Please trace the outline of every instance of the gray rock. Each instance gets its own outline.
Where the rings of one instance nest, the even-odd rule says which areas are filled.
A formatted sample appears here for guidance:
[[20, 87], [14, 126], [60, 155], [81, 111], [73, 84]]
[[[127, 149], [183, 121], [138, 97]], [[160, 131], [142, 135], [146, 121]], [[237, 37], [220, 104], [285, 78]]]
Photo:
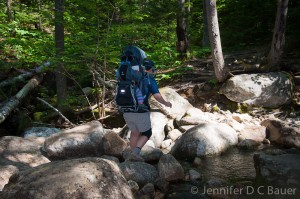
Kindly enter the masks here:
[[24, 132], [24, 138], [31, 137], [48, 137], [59, 132], [60, 131], [62, 130], [56, 128], [40, 127], [33, 127], [29, 129]]
[[263, 141], [266, 137], [266, 128], [264, 126], [252, 125], [251, 126], [247, 126], [240, 131], [240, 135], [246, 139], [249, 139], [254, 140], [258, 142], [263, 142]]
[[248, 139], [246, 139], [244, 140], [240, 142], [239, 142], [237, 146], [241, 149], [248, 150], [253, 150], [257, 149], [260, 145], [260, 143], [254, 140]]
[[285, 186], [296, 187], [300, 188], [300, 167], [299, 169], [300, 161], [300, 155], [294, 154], [269, 155], [265, 154], [255, 154], [254, 157], [254, 164], [256, 171], [256, 175], [257, 177], [261, 177], [267, 181], [267, 182], [272, 183], [279, 185]]
[[140, 155], [144, 158], [145, 162], [158, 162], [161, 157], [163, 154], [163, 153], [160, 149], [152, 147], [148, 145], [144, 145], [144, 146], [141, 151]]
[[17, 164], [21, 165], [22, 164], [25, 166], [29, 167], [33, 167], [50, 162], [50, 160], [44, 156], [42, 154], [40, 149], [45, 139], [43, 138], [38, 138], [32, 137], [28, 138], [24, 138], [12, 136], [6, 136], [1, 138], [0, 139], [0, 157], [2, 157], [13, 164]]
[[236, 102], [245, 103], [250, 105], [267, 107], [272, 108], [278, 107], [287, 103], [291, 101], [292, 95], [292, 81], [289, 76], [285, 73], [281, 72], [276, 73], [272, 71], [271, 73], [249, 74], [243, 74], [232, 77], [221, 87], [220, 92], [226, 96], [229, 99]]
[[119, 166], [122, 171], [124, 175], [127, 180], [132, 180], [138, 183], [139, 187], [141, 187], [148, 183], [153, 183], [158, 176], [158, 173], [155, 167], [149, 164], [142, 162], [134, 162], [127, 161], [120, 163]]
[[150, 140], [152, 140], [157, 148], [158, 148], [162, 145], [161, 144], [165, 138], [165, 135], [164, 128], [168, 121], [167, 117], [163, 114], [159, 112], [151, 112], [150, 118], [151, 118], [152, 135], [150, 138]]
[[163, 87], [165, 88], [160, 88], [160, 92], [165, 99], [169, 101], [173, 104], [172, 108], [167, 108], [166, 106], [166, 110], [170, 113], [168, 114], [174, 119], [178, 117], [180, 117], [180, 118], [184, 115], [188, 109], [192, 107], [192, 105], [185, 99], [181, 96], [173, 89], [168, 87]]
[[5, 136], [0, 138], [0, 191], [3, 189], [4, 185], [8, 183], [10, 177], [18, 172], [29, 168], [34, 167], [50, 162], [50, 160], [44, 156], [42, 154], [40, 149], [45, 139], [40, 137], [32, 137], [24, 138], [12, 136]]
[[118, 164], [119, 163], [120, 163], [119, 159], [117, 157], [106, 155], [102, 155], [101, 158], [113, 161]]
[[270, 140], [270, 142], [288, 147], [293, 147], [300, 148], [300, 127], [277, 119], [268, 119], [261, 122], [262, 125], [266, 127], [267, 131], [267, 133], [266, 138]]
[[189, 179], [193, 181], [197, 180], [201, 180], [201, 174], [195, 170], [194, 169], [190, 169], [189, 172]]
[[170, 131], [167, 136], [167, 138], [169, 138], [174, 141], [179, 138], [182, 134], [178, 129], [173, 129], [175, 130]]
[[218, 154], [222, 153], [230, 147], [236, 145], [238, 142], [238, 137], [236, 131], [229, 126], [223, 123], [217, 123], [209, 122], [207, 123], [203, 123], [196, 126], [188, 130], [176, 141], [174, 146], [172, 147], [171, 154], [180, 159], [193, 159], [197, 156], [199, 157], [204, 156]]
[[162, 156], [158, 164], [158, 168], [159, 176], [164, 179], [168, 181], [181, 180], [185, 179], [184, 178], [184, 172], [183, 168], [179, 162], [170, 154], [166, 154]]
[[75, 127], [71, 129], [65, 130], [51, 136], [46, 139], [44, 145], [44, 149], [48, 156], [52, 158], [58, 158], [62, 159], [64, 158], [92, 156], [100, 156], [104, 154], [103, 145], [102, 139], [106, 133], [101, 123], [97, 121], [93, 121], [88, 123]]
[[125, 178], [124, 177], [117, 164], [111, 161], [100, 158], [83, 158], [81, 159], [76, 159], [61, 161], [56, 161], [23, 171], [13, 176], [0, 194], [0, 198], [5, 199], [20, 198], [42, 199], [65, 198], [105, 198], [114, 199], [118, 198], [127, 199], [132, 199], [134, 198]]
[[155, 193], [155, 189], [153, 184], [151, 183], [147, 183], [139, 192], [139, 197], [137, 198], [154, 198]]
[[129, 179], [128, 184], [130, 187], [133, 193], [137, 193], [139, 191], [139, 187], [137, 183], [138, 182], [132, 181], [134, 180], [130, 180]]
[[157, 188], [163, 192], [167, 192], [168, 188], [170, 183], [166, 180], [160, 177], [158, 177], [155, 181], [154, 183]]
[[107, 156], [108, 155], [119, 157], [122, 157], [122, 152], [126, 149], [127, 145], [127, 142], [124, 140], [117, 134], [111, 131], [105, 134], [102, 139], [104, 152]]

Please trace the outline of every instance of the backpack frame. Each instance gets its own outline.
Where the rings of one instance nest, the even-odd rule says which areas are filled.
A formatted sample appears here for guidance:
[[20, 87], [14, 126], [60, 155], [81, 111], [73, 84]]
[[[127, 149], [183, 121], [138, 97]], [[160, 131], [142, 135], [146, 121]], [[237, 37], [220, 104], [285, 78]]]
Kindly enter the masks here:
[[[126, 112], [145, 112], [149, 111], [149, 108], [143, 104], [142, 105], [138, 104], [138, 100], [136, 94], [137, 87], [139, 88], [145, 100], [145, 97], [148, 91], [147, 84], [145, 84], [146, 73], [145, 73], [144, 69], [141, 64], [144, 58], [142, 53], [136, 55], [134, 52], [127, 50], [126, 52], [125, 50], [121, 59], [121, 62], [116, 74], [118, 82], [117, 81], [116, 94], [115, 101], [118, 108], [119, 112], [123, 113]], [[136, 52], [142, 51], [139, 47]], [[131, 49], [135, 49], [134, 46], [130, 46]], [[139, 70], [138, 71], [133, 69], [132, 67], [136, 67], [134, 68]]]

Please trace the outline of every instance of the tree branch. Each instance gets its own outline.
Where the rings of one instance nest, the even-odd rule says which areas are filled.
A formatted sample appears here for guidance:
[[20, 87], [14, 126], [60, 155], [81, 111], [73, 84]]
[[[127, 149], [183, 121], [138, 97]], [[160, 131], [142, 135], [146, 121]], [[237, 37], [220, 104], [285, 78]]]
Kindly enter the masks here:
[[0, 110], [0, 124], [2, 123], [13, 110], [19, 106], [19, 105], [25, 98], [29, 93], [30, 91], [34, 89], [39, 85], [42, 80], [42, 77], [40, 76], [34, 76], [20, 91], [3, 106]]
[[105, 81], [98, 72], [99, 71], [94, 70], [96, 69], [91, 69], [98, 81], [105, 85], [106, 87], [111, 88], [115, 88], [115, 84], [109, 81]]
[[73, 126], [75, 126], [72, 122], [67, 119], [61, 112], [50, 104], [44, 100], [38, 97], [37, 98], [38, 100], [42, 102], [48, 106], [60, 115], [65, 121]]

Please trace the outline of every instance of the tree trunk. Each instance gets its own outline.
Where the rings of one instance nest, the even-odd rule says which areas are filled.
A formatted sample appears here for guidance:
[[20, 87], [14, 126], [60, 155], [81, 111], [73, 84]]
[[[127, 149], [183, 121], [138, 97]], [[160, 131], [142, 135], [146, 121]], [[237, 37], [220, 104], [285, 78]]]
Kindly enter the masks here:
[[38, 12], [39, 16], [38, 19], [39, 19], [37, 27], [38, 30], [42, 30], [42, 21], [41, 12], [41, 8], [42, 4], [41, 6], [41, 0], [38, 0]]
[[202, 43], [202, 47], [209, 47], [210, 43], [209, 42], [209, 36], [208, 27], [207, 14], [206, 1], [203, 1], [203, 32]]
[[57, 93], [58, 107], [61, 108], [63, 107], [67, 97], [67, 80], [65, 75], [65, 71], [62, 59], [62, 57], [64, 50], [64, 26], [63, 22], [64, 20], [63, 16], [64, 8], [64, 0], [55, 0], [55, 33], [56, 53], [57, 62], [56, 75], [56, 85]]
[[278, 0], [277, 14], [276, 17], [275, 25], [271, 47], [271, 48], [268, 59], [268, 71], [276, 71], [280, 70], [280, 66], [284, 47], [285, 43], [285, 37], [286, 21], [288, 8], [288, 4], [289, 0]]
[[177, 52], [179, 53], [182, 58], [186, 57], [189, 50], [189, 42], [187, 32], [186, 12], [185, 4], [185, 0], [178, 0], [178, 2], [180, 9], [178, 13], [177, 14], [177, 25], [176, 29], [177, 39]]
[[42, 80], [42, 77], [36, 76], [35, 76], [17, 93], [15, 97], [9, 100], [0, 110], [0, 124], [2, 123], [13, 110], [18, 107], [19, 104], [24, 100], [31, 90], [32, 90], [38, 86]]
[[11, 3], [12, 5], [12, 0], [7, 0], [6, 3], [7, 8], [6, 13], [7, 13], [8, 21], [11, 22], [13, 20], [12, 15], [12, 10]]
[[216, 1], [217, 0], [205, 0], [207, 11], [207, 16], [209, 32], [210, 45], [211, 47], [213, 62], [214, 69], [216, 77], [219, 82], [224, 82], [227, 78], [229, 75], [228, 71], [225, 67], [225, 64], [223, 56], [221, 42], [219, 29], [217, 12]]

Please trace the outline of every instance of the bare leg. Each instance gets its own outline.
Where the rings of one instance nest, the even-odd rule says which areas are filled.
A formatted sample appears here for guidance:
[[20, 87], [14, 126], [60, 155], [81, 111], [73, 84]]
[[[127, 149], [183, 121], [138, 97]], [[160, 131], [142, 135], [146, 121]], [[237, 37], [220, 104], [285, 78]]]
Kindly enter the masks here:
[[140, 133], [137, 131], [132, 131], [130, 137], [130, 144], [131, 152], [137, 145], [137, 143], [140, 136]]
[[139, 135], [139, 137], [137, 141], [136, 146], [140, 148], [141, 150], [142, 148], [148, 140], [148, 137], [143, 135]]
[[141, 150], [142, 148], [148, 140], [148, 137], [146, 136], [140, 135], [140, 133], [138, 132], [131, 132], [130, 141], [130, 147], [132, 151], [135, 147], [139, 147]]
[[141, 136], [139, 132], [134, 132], [136, 131], [132, 132], [131, 131], [130, 141], [131, 155], [130, 153], [129, 160], [134, 161], [144, 161], [144, 160], [139, 154], [141, 149], [147, 141], [149, 139], [145, 136]]

